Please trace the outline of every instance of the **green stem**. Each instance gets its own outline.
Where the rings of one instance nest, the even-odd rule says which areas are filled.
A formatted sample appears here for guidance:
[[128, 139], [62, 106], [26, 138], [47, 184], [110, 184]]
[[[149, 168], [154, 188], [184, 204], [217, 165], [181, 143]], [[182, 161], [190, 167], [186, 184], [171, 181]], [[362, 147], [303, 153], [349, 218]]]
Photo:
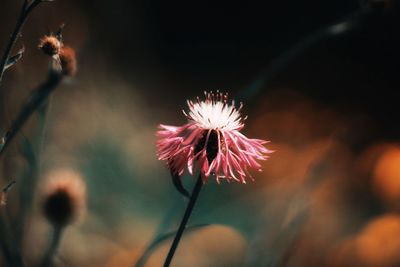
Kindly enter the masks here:
[[48, 115], [51, 103], [51, 94], [46, 101], [46, 98], [37, 110], [40, 122], [39, 121], [38, 131], [35, 138], [31, 143], [27, 140], [20, 145], [28, 164], [27, 170], [23, 176], [23, 182], [21, 183], [20, 194], [20, 210], [16, 222], [16, 239], [19, 247], [21, 248], [25, 230], [26, 221], [28, 217], [30, 209], [32, 205], [34, 194], [36, 188], [38, 177], [40, 177], [42, 168], [41, 163], [41, 157], [45, 141], [45, 135]]
[[7, 264], [6, 266], [11, 267], [24, 267], [24, 264], [21, 256], [14, 239], [12, 238], [10, 228], [8, 223], [6, 219], [5, 209], [3, 206], [0, 211], [0, 245], [3, 251]]
[[170, 249], [163, 266], [166, 267], [170, 266], [170, 264], [172, 260], [176, 250], [178, 246], [183, 233], [186, 227], [186, 225], [189, 219], [192, 212], [197, 199], [203, 184], [203, 183], [201, 175], [200, 173], [199, 176], [193, 190], [187, 207], [181, 222]]
[[40, 267], [47, 267], [51, 266], [53, 259], [53, 258], [57, 251], [58, 250], [62, 235], [63, 229], [63, 228], [56, 226], [54, 226], [53, 229], [53, 233], [50, 245], [39, 266]]
[[9, 130], [3, 138], [3, 143], [0, 149], [0, 159], [5, 150], [16, 135], [29, 118], [38, 108], [49, 95], [53, 91], [55, 90], [62, 80], [63, 77], [62, 74], [51, 71], [50, 72], [46, 81], [33, 91], [31, 97], [28, 101], [23, 107], [21, 111], [17, 117], [14, 121]]
[[174, 218], [175, 218], [176, 212], [177, 207], [180, 207], [180, 203], [182, 206], [182, 198], [180, 197], [175, 199], [175, 201], [168, 210], [162, 221], [159, 226], [152, 240], [147, 246], [143, 253], [142, 254], [138, 259], [135, 264], [134, 267], [143, 267], [147, 261], [151, 254], [153, 249], [158, 245], [160, 241], [165, 235], [166, 230], [169, 228]]

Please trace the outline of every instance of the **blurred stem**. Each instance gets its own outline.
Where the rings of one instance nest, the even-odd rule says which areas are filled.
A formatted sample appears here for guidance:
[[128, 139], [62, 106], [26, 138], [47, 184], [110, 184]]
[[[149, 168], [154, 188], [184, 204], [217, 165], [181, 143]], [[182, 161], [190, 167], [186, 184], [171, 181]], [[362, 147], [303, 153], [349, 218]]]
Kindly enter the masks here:
[[33, 201], [33, 196], [35, 191], [38, 172], [37, 163], [29, 163], [29, 170], [23, 174], [20, 192], [19, 197], [20, 209], [17, 218], [15, 222], [16, 226], [16, 241], [19, 248], [22, 248], [23, 240], [24, 235], [27, 216], [28, 213]]
[[289, 245], [285, 250], [280, 260], [277, 265], [277, 267], [285, 267], [289, 266], [290, 260], [292, 257], [296, 252], [302, 237], [302, 236], [301, 232], [297, 233], [296, 233], [294, 237], [291, 241]]
[[39, 117], [39, 126], [35, 137], [31, 144], [27, 138], [24, 143], [21, 144], [21, 148], [28, 164], [28, 169], [23, 176], [23, 183], [21, 183], [20, 198], [20, 209], [16, 223], [16, 237], [19, 248], [22, 246], [27, 216], [32, 205], [34, 192], [35, 192], [37, 181], [41, 174], [41, 156], [43, 151], [48, 115], [51, 103], [51, 94], [39, 107], [37, 113]]
[[39, 267], [47, 267], [51, 266], [53, 259], [53, 258], [57, 251], [58, 250], [63, 231], [63, 228], [58, 226], [53, 226], [53, 234], [51, 240], [50, 245], [48, 249], [43, 257]]
[[152, 251], [153, 247], [158, 243], [159, 238], [163, 236], [166, 231], [170, 226], [172, 221], [176, 214], [177, 207], [179, 207], [182, 201], [182, 200], [181, 196], [180, 198], [175, 198], [175, 200], [166, 213], [158, 227], [151, 242], [149, 243], [144, 251], [135, 264], [134, 267], [143, 267], [145, 264]]
[[335, 36], [339, 36], [347, 33], [351, 30], [359, 26], [361, 22], [369, 16], [374, 13], [374, 10], [363, 6], [345, 18], [326, 27], [317, 30], [306, 36], [284, 51], [274, 59], [270, 63], [252, 83], [239, 93], [236, 99], [242, 100], [255, 98], [260, 92], [261, 94], [263, 88], [268, 87], [270, 82], [295, 59], [297, 58], [315, 45], [326, 38]]
[[43, 104], [39, 107], [38, 112], [40, 123], [37, 144], [37, 151], [36, 156], [37, 154], [38, 174], [40, 176], [42, 172], [41, 154], [42, 155], [43, 154], [45, 143], [47, 128], [49, 118], [49, 112], [51, 108], [52, 99], [52, 95], [49, 95], [47, 99], [44, 100]]
[[2, 58], [0, 62], [0, 86], [2, 81], [2, 80], [6, 67], [6, 65], [10, 57], [11, 52], [19, 36], [21, 35], [20, 32], [26, 20], [31, 12], [42, 0], [31, 0], [33, 1], [24, 0], [24, 3], [21, 9], [18, 19], [5, 50]]
[[169, 251], [163, 266], [166, 267], [170, 266], [170, 264], [173, 258], [175, 252], [179, 244], [181, 238], [194, 207], [203, 184], [202, 178], [200, 173], [191, 195], [189, 202], [181, 222]]
[[32, 114], [36, 111], [51, 92], [55, 90], [57, 86], [61, 83], [63, 76], [59, 73], [54, 71], [50, 71], [47, 80], [42, 84], [37, 87], [33, 92], [30, 98], [27, 103], [23, 106], [20, 112], [3, 138], [3, 143], [0, 149], [0, 159], [5, 150], [16, 135]]
[[[170, 231], [158, 236], [158, 237], [153, 240], [146, 249], [142, 255], [136, 263], [134, 267], [143, 267], [146, 263], [148, 259], [151, 255], [154, 250], [165, 241], [175, 236], [177, 232], [178, 231]], [[192, 231], [203, 228], [209, 226], [209, 224], [200, 224], [196, 225], [188, 226], [184, 229], [187, 231]]]
[[7, 265], [5, 266], [12, 267], [24, 267], [24, 264], [21, 256], [14, 239], [12, 238], [10, 228], [8, 223], [6, 220], [6, 212], [5, 207], [1, 207], [0, 216], [0, 245], [3, 251], [3, 254], [7, 263]]

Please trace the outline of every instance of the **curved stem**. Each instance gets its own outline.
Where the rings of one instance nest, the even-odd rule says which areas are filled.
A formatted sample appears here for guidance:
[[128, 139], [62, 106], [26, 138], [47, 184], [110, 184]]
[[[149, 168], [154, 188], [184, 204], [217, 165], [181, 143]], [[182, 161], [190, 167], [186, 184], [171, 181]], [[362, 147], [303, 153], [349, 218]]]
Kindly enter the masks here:
[[174, 202], [170, 207], [166, 213], [166, 214], [159, 225], [157, 230], [156, 231], [152, 240], [147, 246], [142, 254], [138, 259], [135, 264], [134, 267], [143, 267], [151, 253], [151, 251], [154, 247], [159, 241], [159, 240], [165, 233], [171, 225], [172, 222], [176, 215], [176, 209], [181, 206], [179, 204], [184, 205], [180, 202], [182, 202], [182, 198], [180, 197], [176, 197]]
[[326, 27], [317, 30], [306, 36], [287, 49], [281, 54], [271, 61], [267, 67], [261, 71], [260, 75], [248, 86], [238, 94], [237, 99], [242, 100], [246, 99], [248, 100], [253, 98], [259, 94], [265, 87], [269, 86], [269, 82], [274, 78], [295, 59], [316, 44], [326, 38], [343, 34], [359, 26], [361, 22], [374, 12], [372, 9], [362, 8], [357, 10], [345, 18]]
[[173, 258], [175, 252], [179, 244], [181, 238], [186, 226], [192, 212], [197, 199], [203, 184], [203, 183], [201, 175], [200, 173], [199, 176], [193, 190], [187, 207], [179, 227], [174, 239], [167, 256], [163, 266], [166, 267], [170, 266], [170, 264]]
[[29, 118], [37, 109], [49, 95], [53, 91], [55, 90], [57, 86], [61, 83], [63, 77], [61, 74], [50, 71], [50, 72], [46, 81], [33, 91], [31, 97], [28, 101], [23, 107], [6, 134], [3, 138], [2, 142], [4, 143], [0, 147], [0, 157], [3, 155], [5, 150], [16, 135]]
[[30, 13], [41, 1], [42, 0], [34, 0], [30, 4], [28, 0], [24, 0], [24, 3], [22, 7], [16, 24], [9, 41], [6, 47], [2, 58], [0, 62], [0, 86], [6, 67], [7, 63], [10, 57], [11, 52], [17, 40], [20, 35], [20, 32], [27, 18]]
[[[175, 236], [177, 232], [178, 231], [170, 231], [172, 232], [167, 232], [159, 236], [151, 242], [143, 253], [141, 257], [139, 258], [134, 266], [135, 267], [142, 267], [144, 266], [154, 250], [159, 246], [165, 241]], [[186, 232], [187, 231], [192, 231], [203, 228], [209, 226], [209, 224], [196, 224], [198, 225], [193, 225], [185, 227]]]

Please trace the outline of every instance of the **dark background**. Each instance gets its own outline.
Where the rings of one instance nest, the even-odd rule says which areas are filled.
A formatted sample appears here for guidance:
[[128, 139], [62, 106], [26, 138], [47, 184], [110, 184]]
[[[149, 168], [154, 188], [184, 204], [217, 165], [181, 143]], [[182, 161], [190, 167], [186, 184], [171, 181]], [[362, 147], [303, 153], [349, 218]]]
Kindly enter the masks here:
[[[80, 2], [81, 9], [89, 18], [90, 40], [86, 45], [86, 49], [96, 48], [97, 56], [102, 57], [127, 80], [145, 82], [149, 95], [156, 104], [168, 98], [176, 99], [178, 103], [189, 96], [197, 95], [199, 91], [217, 89], [235, 92], [246, 89], [272, 61], [305, 37], [317, 30], [354, 14], [360, 7], [361, 1], [340, 1], [248, 1], [235, 3], [227, 1], [101, 1], [96, 3]], [[378, 121], [379, 131], [376, 137], [395, 138], [400, 135], [398, 123], [394, 123], [398, 114], [399, 80], [397, 73], [399, 66], [398, 4], [393, 0], [389, 10], [383, 11], [376, 0], [377, 12], [360, 22], [359, 26], [341, 35], [323, 39], [310, 46], [297, 56], [262, 87], [263, 91], [279, 88], [292, 88], [324, 103], [336, 106], [339, 110], [366, 113]]]
[[[157, 104], [171, 97], [174, 105], [205, 90], [219, 89], [234, 92], [246, 89], [274, 60], [298, 42], [315, 31], [354, 14], [362, 6], [363, 1], [251, 1], [236, 3], [229, 1], [117, 1], [57, 1], [57, 5], [45, 3], [33, 16], [27, 24], [37, 29], [27, 37], [37, 36], [47, 28], [55, 28], [63, 21], [67, 25], [65, 36], [74, 44], [78, 44], [81, 72], [100, 66], [130, 82], [144, 85], [150, 102]], [[399, 23], [397, 1], [376, 1], [377, 12], [360, 22], [357, 28], [331, 38], [324, 38], [305, 49], [279, 71], [266, 85], [261, 87], [263, 91], [279, 88], [291, 88], [329, 104], [337, 105], [339, 109], [350, 109], [369, 113], [381, 123], [381, 132], [385, 137], [394, 138], [399, 135], [399, 129], [393, 122], [396, 116], [399, 54], [398, 50], [399, 38], [397, 31]], [[4, 21], [0, 31], [3, 39], [11, 28], [19, 5], [13, 1], [3, 1], [1, 12]], [[390, 8], [380, 8], [385, 5]], [[26, 43], [32, 40], [22, 40]]]

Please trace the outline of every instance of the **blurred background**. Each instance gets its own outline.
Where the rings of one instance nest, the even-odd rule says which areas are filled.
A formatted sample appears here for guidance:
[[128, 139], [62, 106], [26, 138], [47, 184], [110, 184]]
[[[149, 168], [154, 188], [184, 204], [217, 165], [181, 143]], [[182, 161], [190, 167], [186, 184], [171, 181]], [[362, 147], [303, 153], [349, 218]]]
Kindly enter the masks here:
[[[51, 230], [41, 211], [40, 200], [49, 175], [57, 175], [57, 171], [70, 170], [87, 184], [87, 209], [78, 222], [66, 228], [55, 261], [55, 266], [77, 266], [132, 267], [158, 232], [166, 232], [176, 229], [187, 203], [173, 186], [165, 163], [157, 161], [155, 153], [155, 132], [159, 123], [177, 125], [186, 123], [181, 110], [186, 109], [185, 100], [202, 95], [204, 90], [221, 90], [244, 102], [243, 113], [249, 116], [244, 132], [249, 137], [270, 140], [268, 147], [276, 151], [263, 165], [263, 173], [254, 173], [255, 181], [244, 185], [233, 183], [216, 184], [212, 179], [203, 189], [189, 224], [212, 224], [186, 233], [174, 259], [173, 266], [280, 266], [400, 266], [400, 155], [398, 114], [400, 79], [398, 74], [400, 58], [399, 15], [400, 7], [397, 1], [383, 0], [358, 1], [340, 0], [316, 1], [196, 1], [120, 0], [108, 1], [58, 0], [51, 3], [44, 3], [35, 9], [25, 26], [16, 47], [26, 47], [23, 59], [6, 73], [2, 86], [5, 102], [1, 110], [0, 130], [4, 133], [35, 86], [45, 79], [49, 60], [37, 48], [39, 40], [49, 30], [55, 31], [65, 22], [64, 43], [77, 49], [78, 75], [67, 80], [51, 96], [43, 131], [39, 131], [40, 116], [33, 116], [3, 158], [0, 186], [13, 178], [19, 182], [9, 194], [7, 209], [12, 229], [20, 239], [23, 256], [28, 266], [36, 265], [47, 247]], [[23, 225], [18, 220], [23, 205], [20, 196], [30, 180], [30, 168], [23, 152], [24, 142], [34, 143], [40, 133], [43, 139], [35, 149], [38, 182]], [[22, 1], [3, 0], [0, 9], [0, 46], [2, 50], [14, 26]], [[161, 266], [170, 245], [169, 239], [154, 250], [145, 266]], [[182, 180], [189, 189], [195, 180], [186, 175]]]

